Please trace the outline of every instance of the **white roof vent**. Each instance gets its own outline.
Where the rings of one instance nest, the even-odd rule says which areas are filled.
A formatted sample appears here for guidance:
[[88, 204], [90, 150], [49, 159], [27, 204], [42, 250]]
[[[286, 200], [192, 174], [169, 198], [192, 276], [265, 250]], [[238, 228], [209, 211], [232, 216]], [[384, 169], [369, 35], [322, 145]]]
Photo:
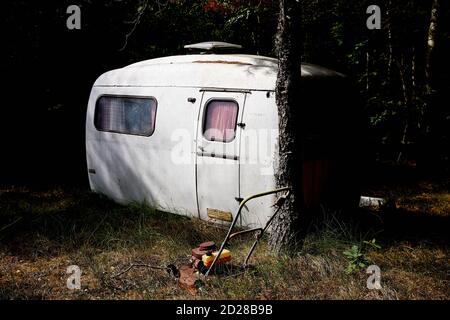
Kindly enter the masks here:
[[184, 48], [198, 51], [207, 52], [212, 53], [210, 52], [225, 51], [241, 49], [243, 47], [240, 45], [224, 42], [214, 41], [210, 41], [208, 42], [204, 42], [193, 44], [185, 45]]

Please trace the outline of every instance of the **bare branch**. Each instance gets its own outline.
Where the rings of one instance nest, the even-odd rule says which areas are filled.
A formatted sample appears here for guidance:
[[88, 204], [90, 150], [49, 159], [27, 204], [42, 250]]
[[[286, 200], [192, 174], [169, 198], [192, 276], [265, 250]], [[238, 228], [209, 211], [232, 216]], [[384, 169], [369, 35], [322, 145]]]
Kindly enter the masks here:
[[[144, 12], [145, 12], [148, 5], [148, 0], [145, 0], [143, 4], [137, 14], [136, 18], [132, 21], [133, 25], [133, 26], [129, 33], [126, 34], [125, 39], [124, 45], [118, 50], [119, 52], [124, 50], [126, 47], [127, 46], [129, 37], [133, 34], [139, 24]], [[159, 6], [159, 1], [158, 4]]]

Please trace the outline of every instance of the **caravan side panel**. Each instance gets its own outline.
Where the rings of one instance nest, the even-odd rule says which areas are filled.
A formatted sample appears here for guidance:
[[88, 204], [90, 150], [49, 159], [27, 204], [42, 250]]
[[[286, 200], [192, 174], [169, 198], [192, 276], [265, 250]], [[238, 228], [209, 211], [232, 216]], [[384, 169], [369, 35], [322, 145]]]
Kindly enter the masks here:
[[[200, 92], [187, 88], [179, 88], [131, 87], [94, 87], [91, 94], [88, 107], [86, 129], [86, 146], [90, 185], [92, 190], [104, 194], [120, 203], [145, 202], [161, 210], [198, 217], [198, 210], [196, 200], [195, 186], [194, 147], [194, 139], [193, 135], [195, 131], [198, 111], [198, 103], [187, 102], [187, 97], [193, 97], [200, 101]], [[155, 97], [157, 104], [155, 130], [150, 137], [100, 131], [94, 127], [94, 116], [96, 100], [103, 95], [108, 95], [132, 97]]]
[[[242, 132], [241, 141], [240, 194], [244, 198], [254, 194], [275, 189], [275, 181], [274, 176], [276, 161], [278, 153], [277, 145], [278, 137], [278, 119], [277, 108], [275, 102], [275, 96], [273, 91], [252, 91], [247, 97], [243, 119], [243, 123], [245, 123], [245, 128]], [[242, 211], [242, 225], [250, 227], [264, 226], [267, 221], [273, 214], [273, 207], [270, 206], [275, 202], [276, 195], [258, 198], [250, 201]]]

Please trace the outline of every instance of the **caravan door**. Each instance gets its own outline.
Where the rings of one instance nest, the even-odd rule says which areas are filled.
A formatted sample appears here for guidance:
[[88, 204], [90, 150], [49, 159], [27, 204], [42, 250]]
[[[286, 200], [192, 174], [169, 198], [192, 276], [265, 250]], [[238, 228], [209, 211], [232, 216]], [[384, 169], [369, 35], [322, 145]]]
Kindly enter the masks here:
[[200, 218], [215, 223], [228, 224], [237, 212], [241, 198], [240, 191], [240, 139], [243, 126], [241, 122], [244, 108], [246, 93], [240, 92], [208, 91], [204, 91], [198, 118], [196, 146], [196, 169], [197, 199]]

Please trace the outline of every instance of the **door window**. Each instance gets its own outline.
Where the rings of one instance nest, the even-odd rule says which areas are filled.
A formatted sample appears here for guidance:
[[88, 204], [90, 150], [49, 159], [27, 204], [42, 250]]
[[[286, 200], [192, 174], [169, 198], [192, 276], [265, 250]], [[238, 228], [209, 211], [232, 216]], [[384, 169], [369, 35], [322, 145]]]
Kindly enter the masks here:
[[235, 139], [237, 118], [238, 112], [238, 106], [237, 102], [230, 100], [212, 100], [207, 103], [205, 114], [203, 129], [203, 134], [206, 139], [210, 141], [230, 142]]

